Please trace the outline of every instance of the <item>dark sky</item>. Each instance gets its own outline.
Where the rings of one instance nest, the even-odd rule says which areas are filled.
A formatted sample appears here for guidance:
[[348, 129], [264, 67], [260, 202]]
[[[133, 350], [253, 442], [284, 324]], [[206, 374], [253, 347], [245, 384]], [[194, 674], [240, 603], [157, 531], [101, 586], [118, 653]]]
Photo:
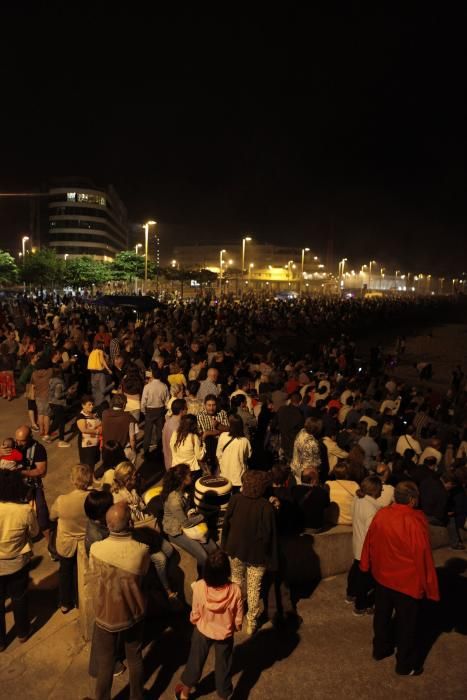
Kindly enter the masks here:
[[[467, 251], [463, 244], [466, 218], [464, 17], [450, 9], [427, 10], [427, 3], [404, 3], [410, 7], [398, 13], [377, 7], [364, 12], [356, 2], [334, 13], [326, 2], [311, 11], [285, 10], [254, 15], [234, 4], [218, 5], [218, 14], [203, 12], [200, 8], [151, 11], [152, 3], [132, 2], [119, 11], [113, 3], [22, 3], [16, 9], [2, 10], [0, 145], [0, 186], [2, 191], [35, 187], [53, 176], [80, 174], [102, 184], [113, 183], [126, 204], [132, 221], [157, 218], [163, 240], [175, 243], [238, 239], [248, 230], [260, 241], [305, 245], [324, 254], [332, 238], [335, 253], [358, 263], [373, 257], [386, 264], [414, 270], [457, 273], [467, 265]], [[8, 247], [27, 225], [28, 213], [25, 204], [0, 201], [0, 246]]]

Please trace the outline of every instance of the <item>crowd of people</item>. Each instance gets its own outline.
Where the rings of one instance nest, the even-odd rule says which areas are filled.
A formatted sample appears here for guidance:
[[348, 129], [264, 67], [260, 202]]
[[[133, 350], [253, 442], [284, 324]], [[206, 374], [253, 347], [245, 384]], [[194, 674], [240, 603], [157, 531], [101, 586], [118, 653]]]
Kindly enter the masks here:
[[[183, 607], [169, 565], [176, 549], [195, 558], [198, 568], [190, 618], [196, 627], [187, 664], [176, 693], [186, 699], [199, 680], [211, 645], [216, 652], [216, 685], [219, 697], [231, 697], [233, 634], [242, 628], [245, 609], [245, 633], [253, 636], [268, 615], [277, 627], [300, 624], [296, 595], [286, 572], [291, 545], [305, 533], [316, 534], [339, 525], [352, 531], [354, 562], [349, 572], [345, 597], [356, 616], [374, 614], [374, 659], [396, 654], [396, 671], [404, 676], [422, 673], [416, 641], [417, 608], [421, 598], [439, 599], [427, 525], [445, 529], [453, 550], [462, 550], [467, 511], [467, 387], [461, 366], [453, 369], [451, 386], [444, 394], [434, 390], [425, 374], [414, 387], [398, 381], [396, 365], [405, 352], [405, 338], [399, 337], [392, 355], [375, 345], [366, 361], [360, 360], [355, 331], [384, 326], [392, 320], [405, 325], [455, 313], [455, 302], [445, 299], [337, 299], [316, 297], [293, 301], [203, 298], [165, 305], [142, 317], [122, 309], [100, 310], [89, 301], [65, 296], [36, 299], [20, 296], [0, 308], [0, 394], [5, 401], [25, 401], [25, 420], [12, 437], [4, 435], [0, 452], [0, 651], [6, 647], [5, 600], [11, 598], [17, 637], [24, 643], [30, 634], [27, 591], [33, 540], [43, 535], [59, 567], [59, 607], [65, 615], [77, 604], [75, 584], [78, 544], [84, 542], [95, 592], [95, 626], [90, 663], [98, 700], [109, 699], [115, 667], [127, 658], [132, 698], [143, 698], [142, 646], [147, 597], [152, 585], [161, 590], [177, 615]], [[77, 449], [70, 484], [52, 504], [47, 503], [47, 449]], [[220, 519], [210, 519], [195, 505], [195, 484], [206, 475], [228, 485], [228, 503]], [[396, 639], [391, 633], [391, 617], [396, 610]]]

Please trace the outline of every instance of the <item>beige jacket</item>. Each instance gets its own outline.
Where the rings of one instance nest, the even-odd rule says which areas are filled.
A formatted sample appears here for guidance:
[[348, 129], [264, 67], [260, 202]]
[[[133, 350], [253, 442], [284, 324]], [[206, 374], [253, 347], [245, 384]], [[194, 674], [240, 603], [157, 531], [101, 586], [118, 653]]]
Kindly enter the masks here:
[[146, 599], [143, 589], [143, 579], [148, 570], [150, 561], [149, 550], [147, 546], [134, 540], [129, 532], [123, 533], [110, 533], [109, 537], [101, 541], [94, 542], [91, 546], [89, 564], [88, 581], [94, 589], [95, 611], [96, 624], [106, 630], [112, 632], [117, 632], [128, 629], [137, 623], [144, 617], [146, 606]]
[[36, 516], [30, 505], [10, 502], [0, 502], [0, 576], [16, 572], [26, 564], [32, 553], [31, 538], [36, 536], [39, 532]]
[[64, 557], [71, 557], [75, 554], [77, 547], [79, 541], [84, 540], [87, 520], [84, 510], [84, 502], [89, 492], [87, 491], [76, 489], [69, 493], [58, 497], [52, 506], [50, 513], [50, 520], [58, 520], [56, 546], [58, 554]]

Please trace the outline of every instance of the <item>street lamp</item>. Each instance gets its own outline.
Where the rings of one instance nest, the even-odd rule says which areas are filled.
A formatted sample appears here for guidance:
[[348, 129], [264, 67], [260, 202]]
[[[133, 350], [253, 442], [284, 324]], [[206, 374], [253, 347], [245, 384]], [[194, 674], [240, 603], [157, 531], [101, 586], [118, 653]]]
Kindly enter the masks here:
[[339, 280], [342, 287], [342, 282], [344, 275], [345, 263], [346, 263], [348, 259], [344, 258], [339, 262], [338, 273]]
[[[246, 237], [242, 238], [242, 283], [244, 279], [245, 263], [245, 258], [246, 244], [247, 242], [251, 242], [252, 238], [250, 237]], [[243, 292], [243, 284], [242, 286], [242, 294]]]
[[222, 287], [223, 267], [224, 262], [223, 258], [223, 254], [227, 252], [224, 248], [220, 251], [219, 264], [219, 296], [221, 296], [222, 292]]
[[254, 268], [254, 263], [250, 263], [249, 266], [248, 270], [249, 278], [250, 284], [251, 282], [252, 269]]
[[145, 233], [145, 276], [144, 293], [146, 293], [147, 289], [148, 262], [148, 244], [149, 230], [149, 226], [156, 225], [157, 221], [149, 220], [143, 226]]
[[368, 287], [369, 291], [371, 288], [371, 277], [372, 265], [377, 263], [376, 262], [375, 260], [371, 260], [369, 263], [369, 270]]
[[138, 249], [143, 246], [142, 245], [141, 243], [137, 243], [135, 246], [135, 252], [136, 256], [138, 253]]
[[300, 294], [302, 290], [303, 279], [304, 273], [304, 269], [305, 253], [310, 251], [311, 250], [307, 247], [302, 249], [301, 264], [301, 270], [300, 289]]
[[29, 241], [29, 237], [27, 236], [23, 236], [22, 239], [22, 255], [24, 260], [25, 255], [25, 251], [26, 251], [25, 247], [26, 241]]
[[67, 257], [68, 259], [69, 254], [64, 254], [64, 259], [66, 263]]

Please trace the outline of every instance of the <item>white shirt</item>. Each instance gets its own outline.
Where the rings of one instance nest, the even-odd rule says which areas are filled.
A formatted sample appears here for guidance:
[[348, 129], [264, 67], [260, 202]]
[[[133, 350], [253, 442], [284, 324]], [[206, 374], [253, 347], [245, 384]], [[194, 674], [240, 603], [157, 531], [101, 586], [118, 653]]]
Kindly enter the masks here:
[[329, 467], [330, 471], [332, 471], [336, 465], [339, 459], [343, 459], [348, 457], [348, 453], [340, 448], [337, 443], [329, 437], [323, 437], [323, 444], [325, 445], [327, 452]]
[[438, 466], [442, 458], [442, 454], [436, 449], [432, 447], [428, 446], [423, 451], [419, 459], [419, 464], [424, 464], [425, 459], [431, 457], [435, 457], [437, 466]]
[[376, 501], [378, 508], [386, 507], [394, 502], [394, 486], [387, 484], [383, 484], [382, 491], [381, 495]]
[[411, 448], [417, 455], [421, 455], [422, 451], [420, 444], [413, 436], [405, 434], [407, 435], [401, 435], [398, 439], [395, 450], [399, 455], [403, 456], [406, 450]]
[[220, 467], [220, 472], [222, 476], [230, 480], [233, 486], [241, 486], [242, 483], [241, 478], [247, 467], [247, 461], [252, 453], [250, 442], [246, 437], [232, 438], [227, 431], [220, 434], [217, 447], [216, 454]]
[[363, 546], [367, 532], [374, 517], [379, 508], [377, 500], [366, 494], [362, 499], [357, 496], [353, 499], [352, 510], [352, 518], [353, 536], [352, 538], [354, 559], [360, 560]]
[[400, 399], [394, 400], [387, 399], [382, 402], [379, 410], [382, 415], [388, 407], [390, 410], [390, 415], [397, 415], [400, 405]]
[[172, 466], [180, 464], [188, 464], [191, 471], [196, 471], [200, 469], [199, 461], [203, 459], [205, 455], [205, 447], [201, 443], [199, 436], [195, 434], [188, 435], [186, 439], [175, 448], [175, 444], [177, 437], [177, 432], [175, 429], [170, 438], [170, 445], [172, 456]]

